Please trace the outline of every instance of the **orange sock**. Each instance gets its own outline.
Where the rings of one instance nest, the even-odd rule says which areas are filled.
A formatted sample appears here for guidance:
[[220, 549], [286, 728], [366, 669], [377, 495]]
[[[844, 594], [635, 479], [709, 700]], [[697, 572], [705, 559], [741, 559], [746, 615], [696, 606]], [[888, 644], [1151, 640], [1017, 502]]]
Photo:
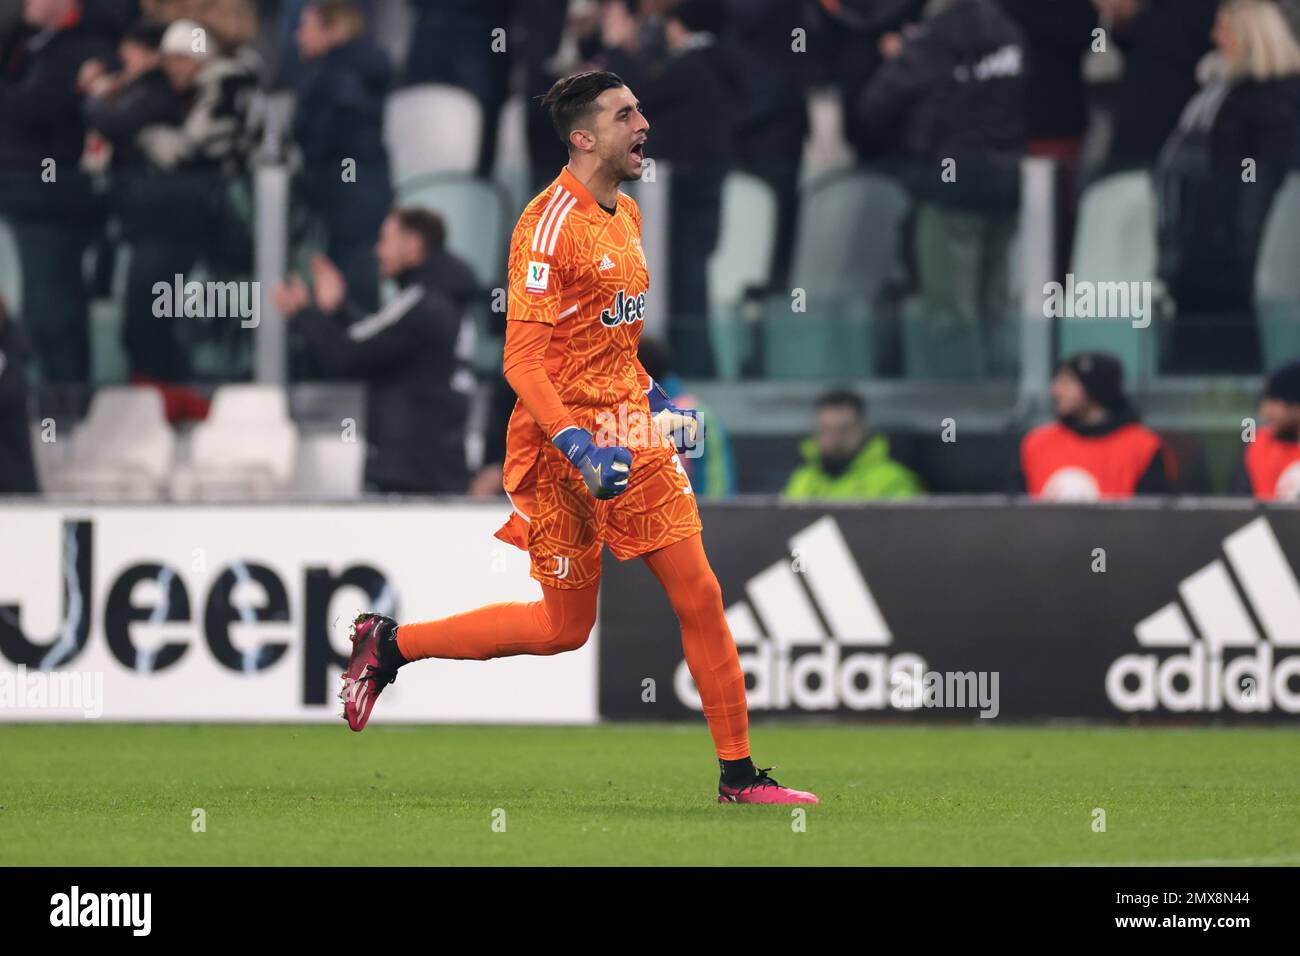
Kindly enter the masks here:
[[433, 621], [400, 625], [397, 634], [398, 647], [407, 661], [431, 658], [480, 660], [519, 655], [551, 655], [580, 648], [586, 642], [596, 619], [598, 586], [563, 590], [543, 585], [543, 601], [527, 603], [498, 603]]
[[700, 535], [696, 535], [645, 556], [646, 563], [664, 588], [680, 622], [686, 662], [699, 691], [705, 715], [719, 759], [736, 760], [750, 756], [747, 704], [744, 681], [737, 650], [726, 620], [720, 586], [707, 561]]

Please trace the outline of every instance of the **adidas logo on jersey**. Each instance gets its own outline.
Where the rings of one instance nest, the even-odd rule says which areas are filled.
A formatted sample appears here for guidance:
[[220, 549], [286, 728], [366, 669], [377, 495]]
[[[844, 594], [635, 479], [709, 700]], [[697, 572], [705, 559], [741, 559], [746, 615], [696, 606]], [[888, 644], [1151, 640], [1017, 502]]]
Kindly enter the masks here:
[[598, 265], [598, 271], [603, 272], [615, 268], [615, 263], [608, 254], [605, 254]]
[[[1179, 597], [1135, 625], [1137, 644], [1153, 652], [1127, 654], [1115, 660], [1106, 672], [1105, 689], [1111, 704], [1126, 712], [1154, 711], [1161, 708], [1175, 712], [1217, 711], [1262, 712], [1276, 709], [1289, 713], [1300, 713], [1300, 654], [1275, 654], [1282, 650], [1300, 650], [1300, 585], [1265, 517], [1259, 517], [1226, 537], [1223, 546], [1228, 562], [1217, 559], [1181, 581]], [[1158, 651], [1182, 651], [1166, 657]]]
[[[841, 707], [859, 711], [913, 708], [891, 691], [927, 670], [925, 659], [914, 653], [891, 654], [886, 650], [893, 637], [835, 520], [828, 515], [792, 537], [789, 544], [796, 559], [779, 561], [749, 580], [745, 588], [749, 600], [738, 602], [725, 611], [738, 648], [742, 669], [753, 686], [747, 693], [750, 711], [831, 710]], [[701, 701], [684, 659], [674, 673], [674, 690], [683, 704], [700, 711]]]

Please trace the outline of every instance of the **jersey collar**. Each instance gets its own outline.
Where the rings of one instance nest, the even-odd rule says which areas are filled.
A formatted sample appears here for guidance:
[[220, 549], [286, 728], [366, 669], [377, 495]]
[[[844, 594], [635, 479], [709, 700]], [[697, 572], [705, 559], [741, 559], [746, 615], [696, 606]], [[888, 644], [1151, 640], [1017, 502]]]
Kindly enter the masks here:
[[559, 181], [562, 186], [577, 198], [577, 207], [584, 212], [589, 212], [597, 207], [598, 203], [586, 187], [574, 176], [566, 165], [561, 171]]

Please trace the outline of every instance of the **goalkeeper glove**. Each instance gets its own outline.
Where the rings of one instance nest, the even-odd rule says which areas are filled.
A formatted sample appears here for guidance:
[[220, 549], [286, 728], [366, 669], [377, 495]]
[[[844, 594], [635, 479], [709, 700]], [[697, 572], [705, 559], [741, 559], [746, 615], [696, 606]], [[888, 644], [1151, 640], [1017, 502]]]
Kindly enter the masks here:
[[702, 445], [705, 435], [704, 421], [695, 409], [682, 409], [673, 405], [668, 395], [657, 382], [651, 381], [651, 386], [647, 393], [652, 420], [663, 437], [671, 441], [679, 453], [684, 453]]
[[629, 449], [621, 446], [597, 447], [590, 432], [574, 425], [561, 431], [552, 439], [553, 443], [579, 471], [591, 494], [598, 499], [612, 498], [626, 490], [633, 456]]

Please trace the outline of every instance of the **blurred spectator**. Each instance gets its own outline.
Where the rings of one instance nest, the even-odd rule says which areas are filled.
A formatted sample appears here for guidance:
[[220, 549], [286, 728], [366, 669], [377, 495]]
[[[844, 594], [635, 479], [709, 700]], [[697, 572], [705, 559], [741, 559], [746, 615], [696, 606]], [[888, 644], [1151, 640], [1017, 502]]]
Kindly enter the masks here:
[[[208, 50], [206, 30], [194, 21], [178, 20], [168, 25], [160, 45], [161, 68], [183, 108], [179, 124], [148, 122], [133, 138], [149, 165], [127, 179], [122, 233], [131, 246], [123, 335], [132, 374], [138, 381], [179, 382], [191, 376], [190, 360], [179, 342], [176, 317], [155, 317], [156, 283], [187, 273], [202, 259], [216, 275], [244, 271], [250, 266], [251, 228], [234, 209], [230, 196], [234, 184], [245, 172], [253, 138], [246, 116], [256, 80], [243, 64]], [[157, 108], [168, 108], [160, 97]]]
[[409, 0], [416, 13], [406, 65], [405, 84], [440, 83], [461, 87], [474, 95], [482, 109], [483, 124], [477, 168], [479, 175], [490, 177], [495, 159], [497, 131], [501, 109], [508, 95], [512, 46], [507, 42], [504, 49], [493, 49], [493, 30], [508, 28], [510, 21], [510, 0]]
[[353, 301], [369, 311], [378, 307], [378, 277], [371, 247], [392, 202], [388, 160], [383, 138], [384, 100], [389, 88], [391, 68], [385, 52], [365, 33], [366, 23], [358, 7], [349, 0], [317, 0], [304, 7], [296, 36], [305, 67], [299, 85], [293, 132], [302, 152], [307, 201], [323, 218], [327, 233], [327, 254], [344, 271]]
[[869, 131], [864, 131], [862, 121], [855, 108], [865, 89], [883, 61], [879, 51], [879, 40], [882, 34], [901, 31], [904, 25], [919, 20], [927, 0], [820, 0], [820, 8], [828, 24], [824, 40], [831, 48], [833, 60], [832, 73], [840, 92], [844, 135], [858, 154], [859, 160], [882, 159], [881, 143], [872, 141]]
[[735, 81], [716, 45], [724, 24], [725, 10], [722, 0], [683, 0], [664, 15], [638, 23], [621, 1], [605, 5], [601, 31], [605, 67], [618, 74], [637, 97], [652, 124], [649, 152], [669, 165], [669, 218], [673, 239], [669, 246], [669, 339], [679, 373], [688, 378], [712, 378], [716, 374], [709, 321], [708, 264], [719, 237], [723, 181], [730, 162], [732, 130], [729, 119], [737, 103]]
[[9, 315], [5, 300], [0, 296], [0, 494], [34, 493], [38, 491], [33, 458], [27, 408], [28, 399], [26, 369], [30, 348], [23, 326]]
[[1019, 166], [1024, 150], [1023, 46], [1018, 26], [993, 0], [929, 0], [923, 23], [901, 34], [885, 34], [879, 43], [885, 61], [863, 94], [857, 109], [869, 135], [879, 141], [897, 136], [900, 121], [909, 159], [903, 175], [917, 203], [915, 238], [918, 278], [927, 316], [932, 323], [955, 321], [968, 327], [1006, 320], [1009, 313], [1008, 256], [1019, 204]]
[[83, 4], [83, 22], [89, 27], [109, 38], [119, 38], [133, 24], [141, 18], [140, 0], [86, 0]]
[[179, 125], [184, 119], [186, 105], [163, 72], [160, 46], [167, 26], [156, 21], [144, 20], [125, 32], [118, 46], [119, 72], [111, 72], [104, 62], [94, 58], [81, 66], [79, 84], [86, 94], [83, 109], [87, 125], [110, 143], [113, 180], [111, 198], [120, 214], [131, 216], [131, 200], [139, 197], [138, 177], [146, 173], [150, 164], [135, 139], [143, 129], [156, 124]]
[[1196, 64], [1210, 47], [1209, 37], [1218, 0], [1092, 0], [1107, 31], [1107, 43], [1114, 43], [1123, 54], [1123, 71], [1113, 92], [1106, 172], [1151, 167], [1174, 128], [1185, 104], [1196, 90]]
[[737, 167], [764, 180], [774, 191], [777, 202], [777, 225], [771, 272], [772, 288], [786, 289], [798, 207], [798, 180], [805, 138], [809, 129], [806, 51], [795, 51], [795, 31], [804, 29], [801, 0], [728, 0], [727, 31], [722, 45], [738, 73], [741, 88], [733, 118], [735, 159]]
[[1242, 465], [1234, 490], [1261, 500], [1300, 501], [1300, 361], [1294, 361], [1280, 368], [1268, 379], [1259, 408], [1260, 425], [1252, 441], [1246, 442]]
[[24, 0], [0, 0], [0, 53], [4, 50], [11, 36], [22, 27], [23, 17]]
[[[303, 10], [311, 4], [314, 0], [283, 0], [278, 6], [275, 18], [275, 38], [273, 46], [275, 58], [273, 84], [277, 87], [296, 88], [302, 80], [303, 66], [298, 47], [297, 34]], [[367, 25], [371, 23], [375, 0], [354, 0], [354, 4], [366, 20]]]
[[1014, 489], [1033, 497], [1061, 501], [1091, 501], [1129, 498], [1137, 494], [1163, 494], [1173, 491], [1175, 468], [1173, 457], [1158, 434], [1139, 423], [1135, 409], [1123, 390], [1123, 367], [1114, 356], [1104, 353], [1079, 353], [1061, 364], [1052, 380], [1051, 394], [1057, 421], [1032, 429], [1022, 441]]
[[558, 141], [547, 111], [532, 107], [550, 88], [560, 76], [577, 68], [575, 63], [563, 63], [559, 52], [565, 36], [569, 0], [531, 0], [518, 6], [519, 28], [522, 34], [524, 75], [524, 94], [530, 107], [525, 110], [531, 186], [530, 194], [540, 191], [553, 180], [559, 168], [568, 161], [564, 145]]
[[638, 346], [638, 358], [646, 372], [662, 388], [677, 407], [695, 409], [704, 424], [705, 440], [699, 447], [699, 454], [683, 455], [680, 460], [697, 495], [708, 498], [724, 498], [733, 496], [736, 492], [735, 462], [729, 437], [721, 419], [697, 397], [684, 391], [682, 382], [673, 365], [673, 356], [669, 348], [658, 340], [643, 334]]
[[255, 43], [258, 26], [257, 12], [252, 0], [141, 0], [141, 8], [149, 18], [168, 23], [182, 19], [195, 21], [208, 30], [216, 44], [212, 52], [231, 57]]
[[83, 382], [90, 378], [87, 293], [82, 277], [82, 258], [101, 223], [89, 180], [79, 169], [86, 133], [76, 81], [83, 62], [112, 54], [108, 40], [83, 25], [80, 0], [26, 0], [24, 14], [27, 27], [9, 44], [0, 67], [0, 215], [10, 221], [20, 251], [24, 310], [37, 350], [38, 363], [46, 381]]
[[1028, 155], [1052, 159], [1055, 164], [1055, 223], [1054, 276], [1063, 279], [1071, 254], [1077, 205], [1079, 166], [1084, 137], [1089, 125], [1088, 89], [1084, 79], [1083, 60], [1092, 47], [1092, 32], [1099, 22], [1097, 12], [1090, 0], [1000, 0], [1019, 25], [1025, 37], [1025, 118]]
[[868, 428], [866, 403], [857, 393], [847, 390], [834, 390], [823, 395], [816, 402], [815, 435], [800, 446], [806, 463], [793, 473], [783, 492], [784, 498], [796, 500], [819, 499], [859, 499], [908, 498], [924, 494], [924, 489], [916, 474], [889, 457], [888, 438]]
[[380, 311], [368, 315], [347, 298], [347, 284], [340, 270], [321, 254], [311, 263], [315, 303], [301, 277], [294, 275], [273, 290], [274, 307], [293, 322], [312, 355], [331, 373], [365, 379], [367, 386], [367, 452], [365, 479], [367, 490], [406, 493], [465, 493], [469, 481], [464, 447], [469, 393], [475, 385], [468, 361], [472, 353], [472, 322], [466, 313], [478, 292], [470, 267], [446, 249], [443, 220], [426, 209], [398, 208], [384, 220], [375, 249], [381, 275], [398, 283], [401, 293]]
[[1214, 24], [1215, 51], [1207, 55], [1198, 70], [1203, 88], [1191, 99], [1157, 166], [1159, 273], [1178, 305], [1167, 371], [1251, 373], [1260, 369], [1259, 335], [1254, 316], [1255, 265], [1270, 207], [1290, 168], [1297, 149], [1296, 113], [1300, 98], [1300, 48], [1275, 4], [1266, 0], [1226, 0]]

